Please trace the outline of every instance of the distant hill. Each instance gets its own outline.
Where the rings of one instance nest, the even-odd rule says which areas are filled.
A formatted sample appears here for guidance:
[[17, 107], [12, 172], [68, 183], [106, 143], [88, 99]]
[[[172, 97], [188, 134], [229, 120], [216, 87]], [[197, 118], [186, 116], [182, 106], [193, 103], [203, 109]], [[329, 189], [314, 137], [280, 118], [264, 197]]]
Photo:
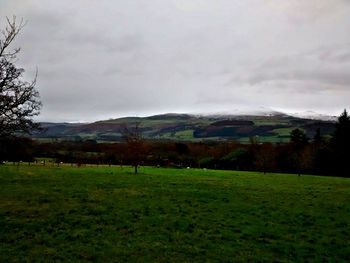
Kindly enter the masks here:
[[143, 134], [146, 139], [185, 141], [224, 140], [236, 140], [242, 142], [248, 142], [251, 137], [257, 136], [259, 141], [264, 142], [284, 142], [289, 141], [289, 135], [291, 131], [296, 128], [303, 129], [311, 139], [319, 127], [323, 135], [330, 135], [334, 129], [334, 120], [321, 120], [313, 118], [301, 118], [277, 112], [273, 114], [259, 115], [213, 115], [169, 114], [156, 115], [147, 117], [129, 117], [99, 121], [91, 123], [41, 123], [44, 130], [33, 135], [34, 138], [40, 140], [49, 140], [53, 139], [62, 140], [95, 140], [101, 142], [121, 141], [122, 137], [120, 131], [126, 127], [133, 127], [137, 122]]

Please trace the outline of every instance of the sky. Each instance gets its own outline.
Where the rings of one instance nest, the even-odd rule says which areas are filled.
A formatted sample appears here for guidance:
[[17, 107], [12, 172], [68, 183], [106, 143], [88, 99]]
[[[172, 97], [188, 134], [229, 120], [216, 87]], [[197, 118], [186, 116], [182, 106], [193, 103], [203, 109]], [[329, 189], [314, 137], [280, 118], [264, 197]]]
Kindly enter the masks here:
[[27, 22], [11, 48], [22, 47], [16, 64], [25, 69], [24, 80], [31, 80], [38, 68], [37, 89], [40, 93], [43, 107], [37, 121], [91, 121], [128, 116], [143, 116], [165, 113], [244, 113], [273, 110], [293, 113], [310, 111], [330, 115], [339, 115], [345, 107], [350, 110], [350, 0], [159, 0], [0, 0], [0, 29], [5, 27], [5, 18], [15, 15]]

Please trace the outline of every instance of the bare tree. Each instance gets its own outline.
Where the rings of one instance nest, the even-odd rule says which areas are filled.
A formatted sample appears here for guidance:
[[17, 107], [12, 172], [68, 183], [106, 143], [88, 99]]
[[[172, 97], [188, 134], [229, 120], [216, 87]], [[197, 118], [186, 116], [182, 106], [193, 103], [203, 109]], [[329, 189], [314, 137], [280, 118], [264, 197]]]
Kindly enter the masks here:
[[139, 123], [135, 123], [135, 127], [129, 127], [125, 126], [121, 131], [123, 138], [127, 145], [128, 156], [129, 162], [130, 160], [134, 168], [134, 173], [137, 174], [138, 172], [138, 166], [140, 165], [145, 154], [145, 144], [144, 139], [140, 130]]
[[276, 157], [275, 148], [271, 143], [263, 143], [265, 144], [258, 145], [257, 149], [255, 151], [255, 164], [256, 168], [265, 174], [270, 171], [274, 170], [276, 165], [275, 161]]
[[15, 16], [11, 20], [7, 17], [7, 25], [4, 30], [1, 31], [0, 40], [0, 138], [2, 138], [13, 134], [16, 132], [29, 132], [33, 129], [39, 126], [33, 122], [32, 117], [38, 115], [41, 108], [41, 104], [38, 91], [35, 88], [37, 73], [31, 82], [27, 82], [22, 80], [24, 69], [15, 66], [16, 58], [21, 48], [10, 50], [10, 47], [16, 37], [21, 31], [25, 24], [22, 19], [18, 24]]

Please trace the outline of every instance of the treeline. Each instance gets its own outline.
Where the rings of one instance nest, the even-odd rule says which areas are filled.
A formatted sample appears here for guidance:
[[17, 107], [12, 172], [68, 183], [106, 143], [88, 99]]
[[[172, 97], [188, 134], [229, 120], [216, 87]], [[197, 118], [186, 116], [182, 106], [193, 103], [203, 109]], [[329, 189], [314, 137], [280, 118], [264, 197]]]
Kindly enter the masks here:
[[0, 160], [7, 161], [33, 161], [37, 158], [51, 158], [58, 162], [83, 164], [87, 163], [96, 164], [109, 164], [118, 165], [135, 164], [156, 166], [185, 168], [189, 167], [219, 169], [248, 170], [265, 172], [278, 172], [342, 176], [350, 176], [350, 170], [348, 165], [350, 144], [350, 119], [345, 110], [335, 125], [335, 133], [330, 137], [323, 137], [322, 132], [319, 128], [313, 138], [307, 138], [306, 134], [300, 129], [292, 130], [290, 142], [282, 144], [262, 143], [255, 137], [251, 138], [250, 144], [242, 144], [234, 141], [216, 142], [190, 142], [186, 143], [174, 142], [150, 141], [144, 140], [140, 143], [133, 145], [127, 142], [123, 143], [98, 143], [92, 140], [77, 142], [67, 141], [42, 143], [26, 138], [8, 138], [0, 141]]

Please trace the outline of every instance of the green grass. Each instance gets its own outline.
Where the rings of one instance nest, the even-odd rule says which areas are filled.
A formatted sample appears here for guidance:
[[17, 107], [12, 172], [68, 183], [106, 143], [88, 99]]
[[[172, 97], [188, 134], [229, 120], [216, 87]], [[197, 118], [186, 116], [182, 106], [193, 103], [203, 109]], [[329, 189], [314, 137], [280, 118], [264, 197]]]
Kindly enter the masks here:
[[290, 133], [296, 128], [292, 127], [288, 127], [290, 128], [284, 128], [274, 129], [273, 132], [274, 132], [281, 136], [290, 136]]
[[345, 178], [288, 175], [282, 174], [263, 174], [251, 172], [217, 171], [189, 169], [172, 169], [140, 168], [141, 174], [133, 176], [131, 168], [107, 167], [48, 167], [8, 166], [0, 166], [0, 262], [47, 261], [62, 261], [66, 262], [87, 261], [106, 262], [110, 261], [147, 262], [226, 262], [230, 261], [287, 262], [316, 261], [345, 262], [350, 260], [350, 180]]
[[194, 139], [193, 134], [194, 130], [193, 129], [191, 130], [185, 130], [176, 132], [175, 135], [176, 138], [182, 140], [190, 140]]
[[262, 118], [260, 119], [253, 119], [254, 124], [258, 126], [269, 125], [290, 125], [289, 121], [288, 120], [272, 119]]
[[162, 133], [160, 137], [160, 138], [167, 139], [185, 140], [190, 141], [194, 141], [198, 138], [194, 138], [193, 135], [193, 131], [195, 130], [191, 129], [193, 130], [185, 130], [174, 132], [170, 132]]

